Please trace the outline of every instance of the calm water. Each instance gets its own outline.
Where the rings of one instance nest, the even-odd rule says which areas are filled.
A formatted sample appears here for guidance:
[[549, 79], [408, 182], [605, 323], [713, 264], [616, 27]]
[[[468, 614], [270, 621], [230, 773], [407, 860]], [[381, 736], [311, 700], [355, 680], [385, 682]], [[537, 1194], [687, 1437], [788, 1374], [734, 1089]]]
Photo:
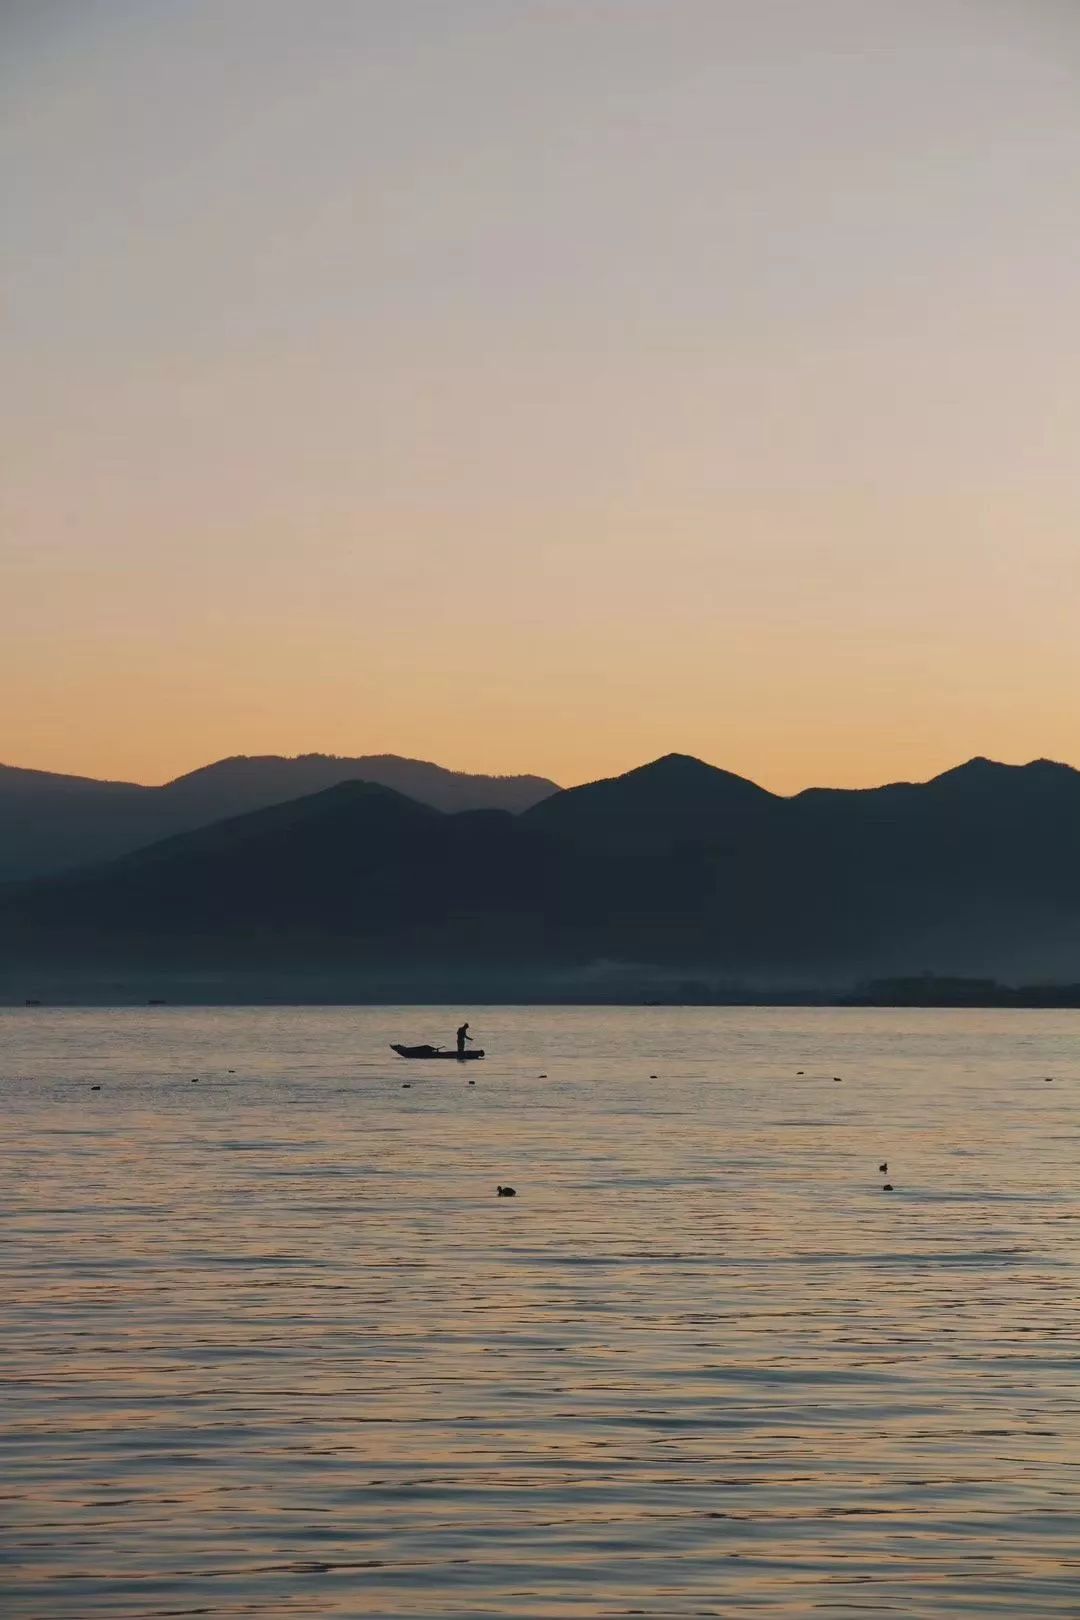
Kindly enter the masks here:
[[0, 1519], [2, 1612], [12, 1620], [171, 1616], [899, 1616], [1080, 1614], [1078, 1315], [1080, 1013], [467, 1009], [489, 1056], [483, 1065], [407, 1064], [386, 1051], [389, 1039], [452, 1040], [455, 1010], [343, 1009], [0, 1012], [0, 1289], [3, 1299]]

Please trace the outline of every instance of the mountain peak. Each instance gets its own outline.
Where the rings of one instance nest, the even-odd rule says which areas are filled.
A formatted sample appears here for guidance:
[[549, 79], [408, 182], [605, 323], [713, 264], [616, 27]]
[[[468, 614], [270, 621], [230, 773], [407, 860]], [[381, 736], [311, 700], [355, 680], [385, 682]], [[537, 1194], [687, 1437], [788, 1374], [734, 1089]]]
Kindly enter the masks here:
[[738, 784], [763, 797], [773, 796], [748, 779], [716, 766], [709, 764], [694, 756], [676, 752], [671, 752], [626, 772], [617, 777], [603, 780], [626, 782], [641, 781], [646, 779], [686, 785], [709, 784], [716, 786], [722, 783]]
[[951, 784], [977, 790], [998, 783], [1028, 783], [1060, 781], [1080, 775], [1070, 766], [1044, 758], [1039, 758], [1020, 765], [1011, 765], [982, 756], [974, 757], [930, 779], [929, 786]]
[[639, 775], [646, 772], [672, 774], [712, 774], [719, 770], [694, 756], [672, 751], [621, 774], [623, 778]]
[[624, 846], [637, 849], [663, 847], [684, 840], [709, 840], [723, 834], [726, 821], [758, 811], [774, 801], [774, 796], [748, 780], [684, 754], [670, 753], [618, 776], [589, 783], [556, 794], [527, 813], [551, 831], [575, 840], [611, 842], [612, 837]]

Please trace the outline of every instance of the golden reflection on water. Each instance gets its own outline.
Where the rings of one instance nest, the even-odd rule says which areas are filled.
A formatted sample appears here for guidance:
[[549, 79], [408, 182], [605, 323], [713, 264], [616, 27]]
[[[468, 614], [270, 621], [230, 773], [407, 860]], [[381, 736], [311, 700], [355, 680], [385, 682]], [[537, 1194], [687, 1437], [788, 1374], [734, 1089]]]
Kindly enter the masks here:
[[847, 1615], [862, 1608], [907, 1616], [1080, 1614], [1076, 1341], [1080, 1014], [492, 1009], [472, 1016], [491, 1056], [482, 1066], [406, 1065], [386, 1050], [391, 1038], [441, 1039], [455, 1011], [408, 1009], [0, 1012], [4, 1338], [4, 1614], [15, 1620], [134, 1616]]

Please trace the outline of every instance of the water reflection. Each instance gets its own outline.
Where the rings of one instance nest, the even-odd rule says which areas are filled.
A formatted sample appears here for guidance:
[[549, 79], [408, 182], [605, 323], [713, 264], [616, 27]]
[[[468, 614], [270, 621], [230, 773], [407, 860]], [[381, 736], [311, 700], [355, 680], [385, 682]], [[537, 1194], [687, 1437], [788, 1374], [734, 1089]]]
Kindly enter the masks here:
[[[5, 1301], [5, 1614], [25, 1620], [126, 1616], [847, 1615], [862, 1608], [911, 1616], [1080, 1613], [1076, 1501], [1075, 1258], [1080, 1016], [1073, 1014], [489, 1010], [473, 1018], [490, 1056], [479, 1075], [431, 1075], [382, 1052], [422, 1011], [3, 1013], [0, 1284]], [[881, 1197], [883, 1158], [897, 1191]]]

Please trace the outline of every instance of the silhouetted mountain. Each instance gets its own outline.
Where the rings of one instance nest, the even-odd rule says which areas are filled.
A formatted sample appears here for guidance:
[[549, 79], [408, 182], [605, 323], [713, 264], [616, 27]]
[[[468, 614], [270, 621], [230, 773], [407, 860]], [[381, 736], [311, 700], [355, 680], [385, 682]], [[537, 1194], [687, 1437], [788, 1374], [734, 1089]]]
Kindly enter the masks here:
[[208, 809], [217, 818], [314, 793], [343, 781], [360, 780], [387, 787], [447, 813], [475, 809], [500, 809], [519, 813], [558, 790], [557, 784], [536, 776], [486, 776], [455, 772], [431, 763], [390, 755], [361, 756], [353, 759], [317, 754], [287, 758], [279, 756], [237, 756], [208, 765], [171, 781], [162, 790], [173, 804], [189, 807], [203, 816]]
[[0, 904], [0, 919], [8, 942], [26, 949], [43, 941], [70, 957], [91, 949], [188, 950], [226, 962], [251, 949], [290, 954], [343, 949], [360, 958], [374, 951], [381, 957], [442, 948], [447, 933], [492, 959], [505, 949], [508, 934], [528, 933], [543, 910], [548, 842], [506, 811], [482, 810], [445, 814], [376, 784], [349, 781], [300, 800], [272, 806], [170, 838], [103, 865], [9, 887]]
[[237, 757], [216, 762], [156, 788], [0, 766], [0, 881], [40, 875], [111, 858], [174, 833], [315, 792], [346, 780], [360, 779], [389, 787], [446, 812], [489, 807], [521, 812], [557, 790], [555, 784], [535, 776], [490, 777], [454, 772], [426, 762], [385, 755], [346, 759], [316, 754], [291, 758], [276, 756]]
[[748, 780], [685, 755], [673, 753], [619, 776], [558, 792], [528, 812], [533, 824], [575, 843], [643, 853], [680, 842], [716, 841], [783, 801]]
[[132, 960], [155, 952], [171, 961], [397, 964], [421, 976], [471, 964], [524, 977], [541, 969], [586, 973], [598, 962], [716, 981], [838, 983], [914, 973], [1077, 979], [1080, 975], [1080, 772], [1044, 761], [1017, 768], [977, 760], [928, 782], [861, 791], [813, 790], [784, 800], [689, 758], [670, 756], [619, 778], [562, 793], [518, 816], [491, 810], [444, 814], [385, 788], [355, 781], [180, 835], [107, 865], [10, 889], [0, 902], [0, 934], [9, 960]]
[[172, 829], [155, 818], [150, 808], [159, 790], [128, 783], [103, 782], [81, 777], [59, 775], [0, 765], [0, 881], [58, 870], [76, 863], [107, 859]]

